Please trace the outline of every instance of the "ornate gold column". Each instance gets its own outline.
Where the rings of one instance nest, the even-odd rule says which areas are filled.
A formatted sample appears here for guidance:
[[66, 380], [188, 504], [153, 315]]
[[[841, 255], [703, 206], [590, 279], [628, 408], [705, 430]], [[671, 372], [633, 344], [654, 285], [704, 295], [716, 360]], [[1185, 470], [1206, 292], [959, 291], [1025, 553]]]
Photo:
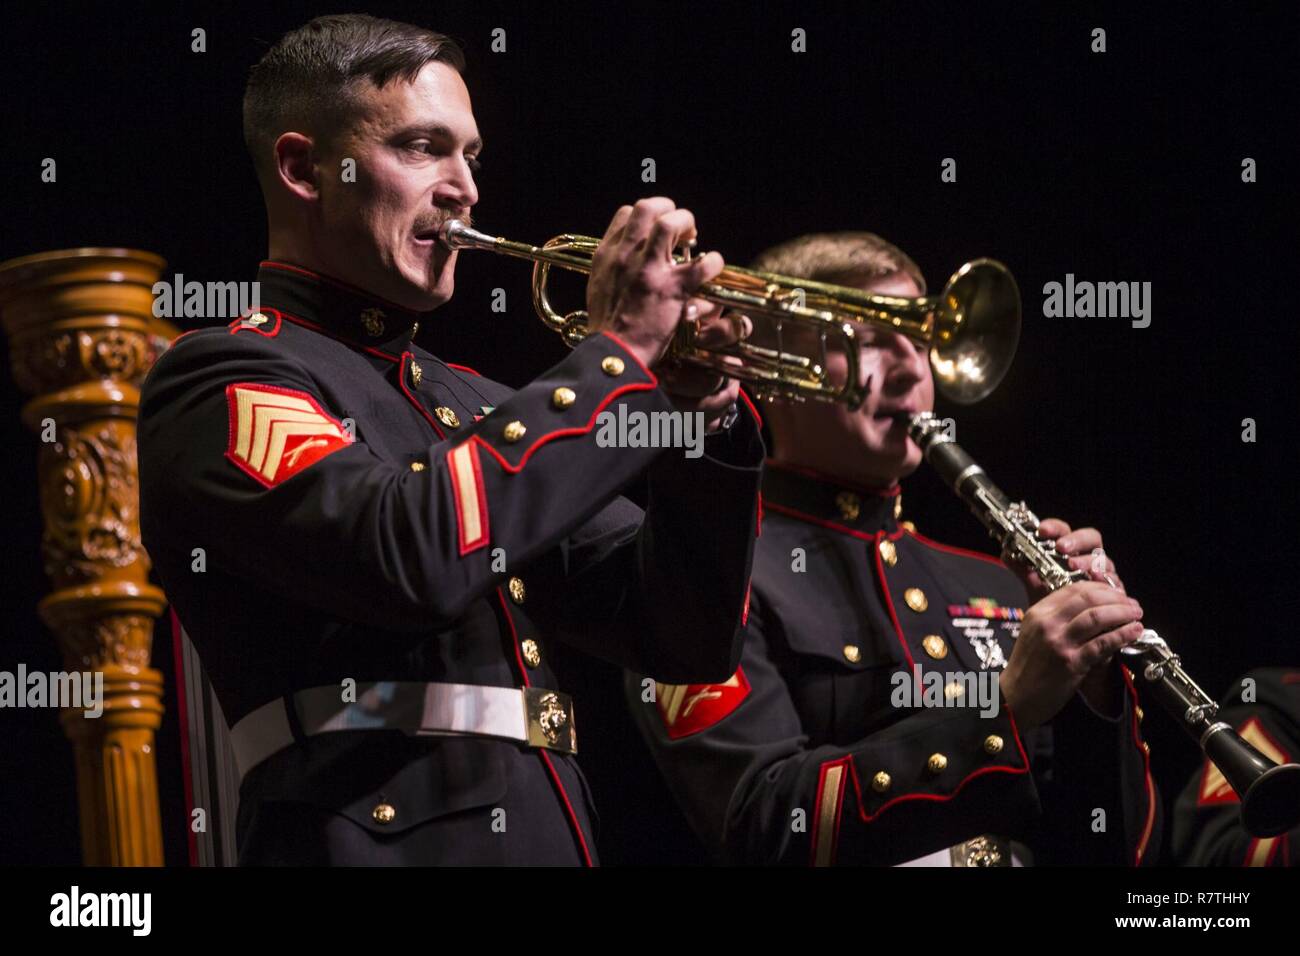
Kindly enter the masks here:
[[60, 720], [75, 749], [84, 863], [91, 865], [161, 865], [163, 860], [154, 739], [163, 711], [161, 674], [150, 666], [153, 624], [167, 603], [161, 590], [148, 583], [149, 560], [139, 541], [136, 423], [142, 377], [177, 330], [152, 316], [152, 288], [166, 263], [158, 255], [125, 249], [84, 248], [36, 254], [0, 264], [0, 317], [10, 338], [12, 375], [20, 388], [34, 397], [22, 408], [22, 421], [40, 436], [38, 459], [39, 501], [44, 524], [41, 554], [53, 591], [38, 603], [39, 615], [55, 634], [67, 670], [103, 672], [103, 716], [87, 719], [81, 709], [63, 709]]

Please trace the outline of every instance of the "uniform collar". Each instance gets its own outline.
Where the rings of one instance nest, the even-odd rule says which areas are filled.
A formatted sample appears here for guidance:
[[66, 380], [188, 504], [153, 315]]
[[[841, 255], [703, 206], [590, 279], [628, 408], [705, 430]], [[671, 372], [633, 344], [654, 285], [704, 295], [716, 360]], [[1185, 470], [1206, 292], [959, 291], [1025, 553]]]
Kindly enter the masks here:
[[382, 351], [391, 356], [399, 356], [409, 348], [422, 314], [394, 304], [346, 283], [290, 263], [268, 260], [259, 264], [260, 303], [354, 345]]
[[897, 518], [901, 513], [901, 489], [897, 484], [885, 489], [859, 486], [812, 470], [779, 463], [770, 459], [765, 462], [762, 486], [763, 504], [765, 509], [842, 530], [870, 535], [882, 530], [889, 532], [895, 530]]

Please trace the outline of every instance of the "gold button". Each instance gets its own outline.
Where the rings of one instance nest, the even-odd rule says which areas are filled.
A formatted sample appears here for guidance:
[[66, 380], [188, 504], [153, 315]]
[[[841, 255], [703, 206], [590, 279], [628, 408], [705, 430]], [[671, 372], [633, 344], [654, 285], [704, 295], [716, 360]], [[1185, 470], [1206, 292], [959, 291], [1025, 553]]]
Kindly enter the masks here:
[[455, 428], [459, 427], [460, 422], [454, 410], [444, 406], [435, 407], [435, 416], [445, 427]]
[[554, 390], [552, 397], [552, 402], [555, 407], [559, 409], [566, 409], [573, 405], [576, 400], [576, 393], [571, 389], [567, 387], [559, 387]]
[[412, 381], [415, 387], [419, 387], [422, 377], [422, 368], [417, 362], [412, 361], [410, 366]]
[[540, 665], [541, 659], [540, 650], [538, 644], [533, 639], [525, 639], [521, 644], [522, 655], [525, 662], [529, 668], [535, 668]]
[[1150, 749], [1149, 744], [1145, 741], [1143, 741], [1141, 747], [1142, 750], [1145, 755], [1149, 755]]
[[523, 581], [517, 577], [511, 577], [508, 581], [507, 587], [511, 598], [516, 604], [524, 604], [526, 591]]
[[909, 532], [914, 534], [916, 532], [916, 528], [913, 522], [909, 521], [901, 521], [900, 526]]
[[933, 659], [942, 659], [947, 656], [948, 651], [948, 647], [945, 641], [938, 635], [932, 634], [926, 636], [922, 642], [922, 646], [926, 653]]
[[872, 788], [875, 792], [883, 794], [889, 790], [892, 782], [890, 775], [883, 771], [879, 771], [872, 779]]
[[886, 565], [891, 567], [896, 565], [898, 560], [896, 547], [893, 541], [886, 539], [882, 539], [879, 544], [879, 550], [883, 560]]
[[856, 645], [849, 644], [844, 646], [843, 651], [844, 656], [850, 663], [856, 663], [860, 661], [861, 657], [860, 648]]
[[928, 599], [921, 589], [913, 587], [907, 589], [904, 593], [904, 599], [907, 605], [914, 611], [920, 613], [928, 609]]
[[840, 492], [835, 499], [835, 503], [843, 520], [851, 522], [856, 521], [859, 516], [861, 505], [859, 497], [851, 492]]
[[422, 472], [427, 467], [424, 463], [419, 461], [415, 461], [410, 464], [411, 471], [416, 472]]
[[503, 431], [503, 437], [506, 442], [511, 443], [516, 442], [522, 438], [526, 432], [526, 427], [521, 422], [516, 420], [511, 422], [506, 425]]
[[1140, 723], [1144, 718], [1144, 712], [1141, 706], [1136, 706], [1135, 711], [1137, 719]]
[[949, 700], [954, 700], [960, 697], [964, 694], [964, 685], [957, 681], [953, 681], [945, 686], [945, 698]]
[[935, 753], [930, 756], [927, 762], [927, 770], [932, 774], [939, 774], [948, 766], [948, 760], [944, 754], [940, 753]]
[[983, 743], [983, 748], [985, 752], [991, 755], [995, 755], [1001, 752], [1004, 746], [1004, 742], [1001, 736], [994, 734], [986, 737]]
[[902, 506], [901, 501], [901, 492], [895, 498], [893, 512], [894, 519], [898, 519], [901, 515]]
[[255, 312], [248, 317], [246, 321], [250, 324], [256, 326], [262, 325], [268, 322], [269, 318], [263, 313], [259, 312]]
[[376, 823], [383, 825], [391, 823], [396, 818], [396, 809], [391, 805], [387, 803], [380, 803], [372, 810], [372, 817]]
[[601, 363], [602, 370], [607, 374], [614, 377], [621, 375], [625, 369], [625, 364], [623, 360], [616, 356], [607, 356]]

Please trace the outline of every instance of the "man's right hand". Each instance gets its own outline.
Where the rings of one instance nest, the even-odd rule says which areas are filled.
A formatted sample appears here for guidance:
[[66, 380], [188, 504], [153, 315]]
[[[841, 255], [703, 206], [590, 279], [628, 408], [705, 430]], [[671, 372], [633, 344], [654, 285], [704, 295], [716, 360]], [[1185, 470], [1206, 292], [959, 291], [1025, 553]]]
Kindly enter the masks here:
[[648, 368], [656, 364], [663, 356], [694, 292], [721, 272], [725, 265], [721, 255], [712, 251], [687, 263], [675, 263], [671, 255], [680, 244], [696, 236], [694, 216], [689, 210], [676, 208], [673, 201], [662, 196], [638, 200], [635, 205], [619, 207], [594, 255], [587, 289], [588, 329], [593, 333], [608, 331], [616, 334]]
[[1082, 581], [1057, 590], [1028, 609], [1008, 665], [1000, 677], [1000, 693], [1013, 712], [1021, 731], [1043, 724], [1056, 715], [1095, 667], [1106, 666], [1117, 651], [1137, 640], [1143, 631], [1141, 606], [1121, 591], [1100, 582]]

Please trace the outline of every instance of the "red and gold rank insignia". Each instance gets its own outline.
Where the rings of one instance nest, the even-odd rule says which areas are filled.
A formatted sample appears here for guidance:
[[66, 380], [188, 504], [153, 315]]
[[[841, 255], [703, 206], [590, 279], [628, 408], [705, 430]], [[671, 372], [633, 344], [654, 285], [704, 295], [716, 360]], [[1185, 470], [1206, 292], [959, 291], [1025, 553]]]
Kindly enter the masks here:
[[670, 739], [679, 739], [705, 730], [715, 725], [737, 708], [750, 692], [751, 686], [739, 667], [729, 680], [720, 684], [696, 684], [682, 685], [656, 684], [656, 701]]
[[313, 396], [301, 391], [259, 383], [234, 383], [226, 387], [229, 416], [229, 436], [226, 457], [261, 484], [270, 488], [302, 471], [318, 460], [352, 443], [352, 439], [339, 420], [326, 413]]
[[[1207, 761], [1203, 773], [1197, 803], [1197, 808], [1239, 802], [1239, 797], [1228, 783], [1220, 770], [1211, 762]], [[1252, 717], [1238, 729], [1239, 735], [1263, 754], [1278, 764], [1290, 763], [1290, 758], [1275, 741], [1268, 736], [1258, 718]]]

